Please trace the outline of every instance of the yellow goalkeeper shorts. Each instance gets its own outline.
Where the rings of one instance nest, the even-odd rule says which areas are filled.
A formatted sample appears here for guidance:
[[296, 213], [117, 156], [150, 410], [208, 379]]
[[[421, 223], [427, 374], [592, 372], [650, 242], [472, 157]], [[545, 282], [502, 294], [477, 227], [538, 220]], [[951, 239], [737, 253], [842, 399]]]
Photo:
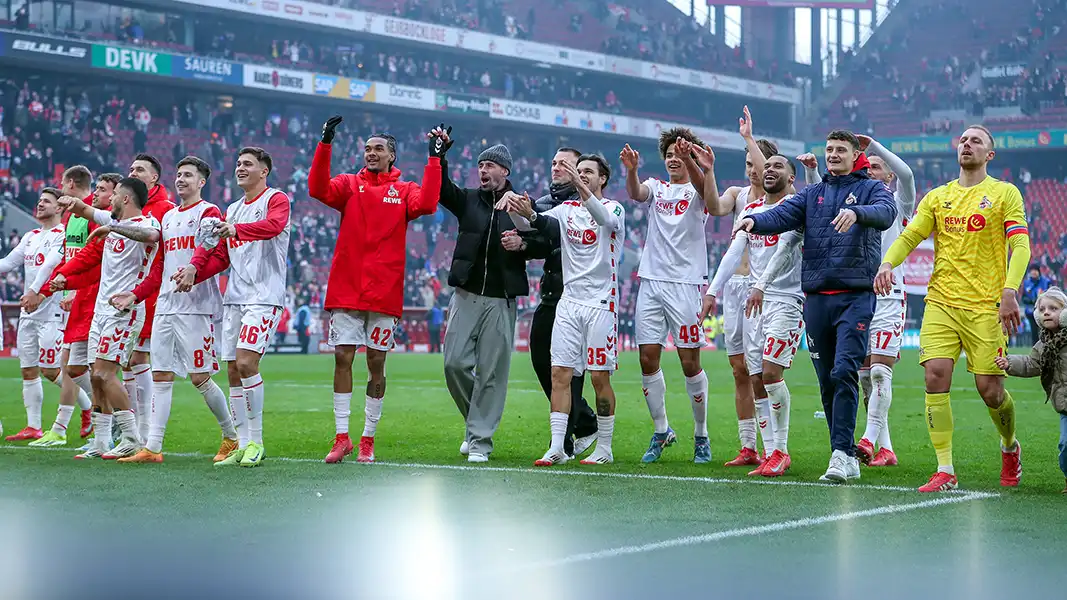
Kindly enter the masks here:
[[970, 373], [982, 375], [1004, 375], [1004, 371], [996, 366], [994, 359], [1005, 354], [1007, 339], [1004, 333], [997, 313], [979, 312], [947, 306], [927, 301], [920, 333], [920, 364], [933, 359], [950, 359], [954, 362], [958, 360], [962, 349], [967, 354], [967, 368]]

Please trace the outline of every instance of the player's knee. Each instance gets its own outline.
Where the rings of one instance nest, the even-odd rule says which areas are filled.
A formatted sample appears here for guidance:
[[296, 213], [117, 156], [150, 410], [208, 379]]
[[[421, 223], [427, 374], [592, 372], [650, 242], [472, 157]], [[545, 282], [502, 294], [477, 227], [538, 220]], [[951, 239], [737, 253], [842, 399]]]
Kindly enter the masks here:
[[976, 382], [977, 391], [987, 406], [994, 408], [998, 408], [1003, 401], [1003, 379], [998, 377], [990, 377], [986, 378], [979, 378]]
[[653, 374], [660, 369], [660, 352], [658, 346], [644, 346], [639, 349], [639, 354], [641, 369], [644, 374]]
[[344, 372], [346, 371], [351, 372], [355, 353], [354, 349], [351, 350], [347, 349], [342, 350], [339, 346], [335, 351], [335, 371]]
[[736, 384], [744, 384], [748, 382], [749, 375], [747, 367], [743, 361], [731, 361], [732, 374]]
[[[91, 373], [90, 380], [92, 385], [95, 390], [101, 387], [106, 383], [109, 378], [108, 374], [103, 373], [98, 371], [99, 370], [95, 370]], [[113, 378], [115, 374], [110, 374], [110, 377]]]
[[60, 373], [60, 369], [56, 368], [41, 369], [43, 377], [48, 379], [50, 381], [56, 381]]
[[784, 374], [783, 369], [775, 366], [764, 366], [763, 370], [760, 376], [763, 384], [769, 384], [778, 382], [783, 380]]
[[259, 361], [252, 357], [239, 357], [236, 363], [236, 369], [239, 376], [243, 379], [252, 377], [259, 373]]
[[[194, 386], [198, 388], [205, 384], [210, 378], [209, 374], [203, 373], [194, 373], [190, 375], [190, 381]], [[173, 381], [173, 378], [170, 379]]]
[[88, 371], [88, 367], [84, 366], [66, 366], [67, 373], [72, 379], [80, 377]]
[[[386, 353], [382, 352], [368, 351], [367, 358], [367, 365], [369, 373], [373, 377], [384, 377], [386, 357]], [[350, 361], [348, 365], [352, 365]]]
[[679, 356], [683, 372], [686, 377], [694, 377], [699, 374], [702, 368], [698, 349], [694, 352], [679, 352]]

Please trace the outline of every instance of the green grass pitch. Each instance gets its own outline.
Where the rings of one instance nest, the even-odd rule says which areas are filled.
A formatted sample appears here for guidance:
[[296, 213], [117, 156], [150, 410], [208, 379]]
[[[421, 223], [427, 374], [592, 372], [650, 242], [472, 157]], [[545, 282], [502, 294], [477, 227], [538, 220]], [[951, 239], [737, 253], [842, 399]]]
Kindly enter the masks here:
[[[1022, 486], [1008, 491], [999, 487], [1000, 454], [996, 432], [962, 365], [954, 380], [955, 457], [961, 492], [930, 497], [914, 491], [937, 467], [923, 421], [923, 379], [913, 351], [897, 367], [890, 424], [899, 467], [863, 470], [860, 482], [838, 487], [817, 484], [829, 458], [827, 424], [812, 415], [821, 408], [809, 358], [802, 352], [786, 377], [793, 398], [790, 447], [794, 465], [787, 476], [767, 483], [720, 465], [738, 451], [732, 382], [724, 354], [710, 351], [702, 356], [710, 380], [709, 423], [714, 460], [710, 466], [692, 464], [692, 417], [677, 357], [665, 352], [669, 415], [680, 441], [652, 466], [639, 463], [651, 432], [636, 353], [622, 354], [614, 383], [618, 399], [613, 466], [589, 467], [572, 463], [546, 471], [531, 468], [548, 444], [547, 404], [524, 353], [513, 356], [507, 407], [489, 465], [468, 465], [458, 453], [464, 427], [443, 382], [441, 355], [392, 355], [387, 365], [388, 387], [376, 445], [377, 465], [323, 465], [333, 434], [331, 356], [268, 356], [264, 361], [266, 462], [260, 469], [215, 469], [210, 463], [220, 438], [213, 418], [189, 382], [177, 382], [162, 466], [72, 461], [79, 439], [71, 435], [69, 448], [39, 450], [0, 444], [0, 597], [10, 600], [160, 598], [628, 598], [695, 593], [714, 598], [1004, 598], [1013, 593], [1036, 598], [1063, 598], [1067, 584], [1062, 555], [1067, 533], [1067, 499], [1056, 459], [1058, 421], [1035, 380], [1008, 380], [1018, 407], [1018, 432], [1024, 448]], [[0, 362], [0, 417], [8, 434], [25, 426], [17, 361]], [[58, 389], [46, 385], [45, 426], [54, 418]], [[360, 433], [362, 411], [358, 384], [352, 419], [353, 435]]]

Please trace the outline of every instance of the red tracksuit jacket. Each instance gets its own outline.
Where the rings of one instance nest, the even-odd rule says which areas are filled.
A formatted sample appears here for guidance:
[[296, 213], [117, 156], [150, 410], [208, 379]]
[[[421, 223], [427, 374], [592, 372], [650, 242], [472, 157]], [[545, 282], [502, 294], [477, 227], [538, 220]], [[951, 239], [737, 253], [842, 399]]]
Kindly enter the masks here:
[[319, 143], [309, 173], [309, 195], [341, 213], [340, 229], [329, 276], [325, 308], [375, 312], [399, 318], [403, 311], [403, 286], [405, 275], [407, 222], [437, 211], [442, 177], [440, 159], [431, 156], [425, 168], [421, 187], [416, 183], [399, 181], [400, 171], [394, 167], [387, 173], [377, 174], [363, 169], [357, 175], [345, 174], [330, 178], [331, 146]]

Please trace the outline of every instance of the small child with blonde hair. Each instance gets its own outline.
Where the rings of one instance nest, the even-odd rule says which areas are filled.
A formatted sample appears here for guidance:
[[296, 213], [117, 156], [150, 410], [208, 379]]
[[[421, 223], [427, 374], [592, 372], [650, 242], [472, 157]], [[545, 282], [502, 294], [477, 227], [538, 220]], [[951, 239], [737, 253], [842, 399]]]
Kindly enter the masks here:
[[[1035, 306], [1034, 318], [1041, 329], [1039, 340], [1028, 355], [1014, 355], [996, 358], [996, 364], [1010, 375], [1018, 377], [1040, 377], [1041, 384], [1054, 408], [1060, 415], [1059, 465], [1067, 481], [1067, 310], [1067, 295], [1059, 288], [1053, 287], [1040, 295]], [[1062, 493], [1067, 494], [1067, 485]]]

